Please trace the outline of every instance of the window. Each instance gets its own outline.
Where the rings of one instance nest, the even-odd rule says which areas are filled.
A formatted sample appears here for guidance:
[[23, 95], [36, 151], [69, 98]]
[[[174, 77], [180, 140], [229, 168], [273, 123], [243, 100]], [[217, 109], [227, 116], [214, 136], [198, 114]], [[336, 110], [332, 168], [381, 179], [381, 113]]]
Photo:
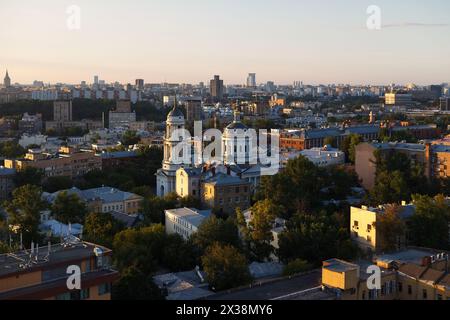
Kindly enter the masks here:
[[398, 284], [398, 291], [401, 292], [403, 291], [403, 284], [404, 283], [400, 282]]
[[98, 295], [101, 296], [107, 294], [109, 294], [111, 291], [111, 283], [105, 283], [98, 286]]
[[367, 227], [367, 232], [371, 232], [372, 230], [372, 225], [368, 224]]
[[362, 294], [362, 300], [366, 300], [366, 291], [363, 291]]
[[88, 288], [81, 290], [80, 294], [80, 298], [81, 300], [85, 300], [89, 299], [90, 295], [90, 289]]
[[423, 295], [422, 293], [423, 299], [427, 299], [428, 297], [427, 290], [425, 289], [423, 289]]
[[354, 221], [354, 228], [358, 229], [359, 227], [359, 222], [358, 221]]
[[408, 285], [408, 294], [411, 295], [412, 295], [412, 286], [410, 285]]

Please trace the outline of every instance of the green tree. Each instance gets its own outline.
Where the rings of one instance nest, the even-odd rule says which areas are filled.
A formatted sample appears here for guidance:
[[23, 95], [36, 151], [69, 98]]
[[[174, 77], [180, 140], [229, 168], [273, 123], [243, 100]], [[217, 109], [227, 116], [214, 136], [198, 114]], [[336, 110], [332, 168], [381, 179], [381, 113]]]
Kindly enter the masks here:
[[160, 263], [163, 252], [165, 240], [165, 228], [161, 225], [152, 225], [152, 226], [140, 229], [141, 230], [127, 229], [116, 234], [114, 238], [113, 245], [115, 264], [117, 268], [121, 271], [131, 266], [135, 267], [147, 274], [150, 274], [155, 271]]
[[18, 141], [5, 141], [7, 142], [0, 143], [0, 156], [2, 156], [6, 158], [11, 158], [13, 159], [21, 157], [25, 155], [26, 151], [25, 149], [20, 146], [17, 142]]
[[251, 219], [247, 227], [246, 225], [241, 226], [245, 241], [252, 260], [264, 261], [270, 257], [274, 249], [271, 244], [273, 237], [272, 230], [275, 219], [280, 212], [280, 208], [274, 204], [271, 200], [266, 199], [255, 203], [251, 209]]
[[200, 249], [201, 254], [205, 252], [207, 248], [215, 243], [218, 243], [222, 245], [231, 245], [239, 249], [241, 242], [238, 232], [238, 229], [231, 217], [226, 220], [219, 218], [213, 215], [208, 218], [199, 226], [198, 230], [192, 237], [192, 241], [195, 246]]
[[78, 195], [74, 193], [70, 193], [66, 191], [63, 191], [58, 194], [52, 206], [52, 212], [56, 219], [61, 222], [66, 224], [71, 223], [83, 223], [88, 210], [84, 201], [80, 199]]
[[42, 198], [42, 191], [39, 187], [31, 185], [26, 185], [13, 190], [12, 200], [4, 202], [4, 206], [9, 218], [9, 224], [17, 227], [17, 232], [21, 232], [23, 235], [23, 240], [25, 244], [29, 245], [33, 240], [36, 241], [39, 239], [39, 235], [40, 213], [47, 208], [47, 203]]
[[132, 131], [128, 130], [123, 134], [122, 139], [121, 141], [123, 145], [128, 146], [137, 144], [140, 140], [140, 138], [137, 134], [136, 131]]
[[363, 142], [363, 137], [357, 134], [351, 134], [344, 139], [341, 145], [341, 150], [345, 153], [348, 160], [349, 161], [354, 164], [355, 163], [356, 155], [355, 149], [357, 145]]
[[113, 240], [115, 235], [124, 229], [124, 225], [120, 222], [115, 219], [111, 214], [107, 213], [90, 213], [85, 220], [84, 227], [85, 237], [88, 241], [102, 245], [110, 248], [113, 244]]
[[141, 271], [135, 267], [130, 267], [123, 270], [120, 277], [118, 281], [113, 284], [112, 297], [113, 300], [164, 300], [160, 290], [153, 281], [152, 277]]
[[205, 254], [202, 258], [202, 265], [207, 276], [207, 280], [212, 288], [217, 291], [219, 291], [237, 287], [251, 283], [251, 278], [245, 256], [240, 253], [237, 249], [231, 246], [225, 246], [218, 244], [214, 244], [206, 250]]
[[312, 265], [307, 262], [307, 261], [301, 259], [297, 259], [288, 263], [285, 267], [283, 271], [283, 275], [286, 276], [291, 276], [302, 273], [306, 272], [312, 269]]
[[325, 174], [324, 170], [316, 166], [305, 157], [301, 156], [293, 160], [288, 161], [286, 168], [281, 172], [276, 175], [263, 177], [261, 183], [256, 200], [271, 199], [275, 205], [283, 207], [281, 216], [288, 220], [295, 212], [302, 211], [306, 211], [320, 204], [320, 191], [325, 185]]
[[62, 190], [66, 190], [69, 189], [73, 187], [73, 183], [71, 178], [70, 177], [62, 176], [58, 176], [54, 177], [48, 177], [43, 185], [43, 189], [47, 192], [52, 193]]
[[385, 209], [384, 215], [380, 215], [376, 224], [376, 229], [379, 230], [379, 242], [381, 243], [380, 248], [383, 252], [387, 252], [392, 251], [398, 249], [398, 245], [400, 240], [405, 236], [406, 232], [406, 225], [405, 221], [401, 217], [401, 212], [402, 208], [398, 205], [394, 204], [395, 205], [388, 205]]
[[416, 212], [412, 217], [409, 225], [410, 231], [409, 233], [415, 245], [419, 246], [445, 250], [449, 248], [449, 234], [450, 212], [450, 207], [444, 196], [439, 195], [434, 198], [424, 195], [414, 195], [413, 200], [416, 207]]
[[25, 169], [18, 171], [14, 179], [14, 180], [16, 187], [19, 187], [27, 185], [33, 185], [40, 186], [44, 177], [44, 171], [40, 169], [31, 167], [26, 167]]
[[181, 271], [192, 270], [196, 265], [196, 259], [197, 257], [193, 245], [190, 241], [186, 241], [179, 235], [177, 234], [167, 235], [164, 245], [163, 254], [161, 260], [161, 264], [168, 268], [173, 272], [177, 272]]

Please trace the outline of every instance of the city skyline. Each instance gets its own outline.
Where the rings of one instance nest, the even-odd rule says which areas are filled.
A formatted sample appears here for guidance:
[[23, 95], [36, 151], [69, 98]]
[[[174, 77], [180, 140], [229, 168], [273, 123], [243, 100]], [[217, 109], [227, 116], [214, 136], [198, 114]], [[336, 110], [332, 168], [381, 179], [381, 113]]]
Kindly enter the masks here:
[[[249, 1], [238, 6], [234, 1], [216, 1], [212, 3], [201, 0], [187, 3], [178, 0], [145, 2], [137, 0], [125, 4], [117, 2], [60, 1], [49, 0], [36, 3], [0, 3], [0, 41], [6, 44], [0, 54], [0, 71], [3, 76], [7, 68], [13, 83], [31, 83], [35, 80], [76, 84], [82, 81], [92, 82], [95, 74], [108, 82], [134, 83], [137, 78], [145, 79], [146, 83], [208, 83], [217, 73], [228, 84], [245, 84], [249, 72], [256, 72], [258, 84], [273, 81], [278, 84], [290, 84], [297, 81], [315, 85], [335, 83], [385, 85], [392, 83], [425, 85], [449, 82], [450, 60], [450, 41], [443, 36], [450, 28], [450, 20], [447, 14], [450, 4], [446, 1], [399, 1], [394, 4], [384, 0], [376, 2], [348, 0], [338, 3], [326, 3], [327, 11], [322, 0], [312, 4], [305, 1]], [[381, 30], [371, 31], [366, 27], [368, 6], [374, 4], [381, 8]], [[71, 5], [77, 5], [81, 10], [79, 30], [68, 30], [66, 9]]]

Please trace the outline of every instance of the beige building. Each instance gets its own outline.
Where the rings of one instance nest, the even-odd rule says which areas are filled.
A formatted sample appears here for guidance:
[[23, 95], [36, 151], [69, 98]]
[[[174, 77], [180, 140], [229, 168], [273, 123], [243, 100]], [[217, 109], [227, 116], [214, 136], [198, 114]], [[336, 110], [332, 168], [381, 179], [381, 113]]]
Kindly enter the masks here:
[[[360, 261], [356, 264], [336, 259], [325, 261], [322, 268], [322, 282], [323, 290], [334, 293], [338, 299], [347, 300], [450, 300], [450, 278], [448, 261], [449, 257], [448, 253], [439, 252], [431, 249], [409, 248], [392, 254], [379, 256], [372, 261]], [[373, 282], [368, 278], [374, 274], [370, 272], [369, 267], [377, 267], [381, 270], [380, 288], [368, 288]]]
[[25, 169], [31, 167], [43, 170], [46, 177], [63, 176], [71, 177], [72, 178], [80, 176], [94, 170], [102, 170], [102, 161], [100, 157], [96, 157], [94, 152], [90, 151], [81, 151], [77, 149], [69, 147], [61, 147], [58, 154], [54, 155], [43, 153], [41, 151], [29, 150], [24, 159], [6, 159], [4, 162], [6, 168], [13, 169], [20, 171]]
[[238, 207], [244, 210], [250, 207], [251, 184], [248, 181], [221, 173], [219, 173], [208, 179], [202, 183], [202, 202], [210, 208], [217, 211], [219, 213], [233, 215]]
[[356, 150], [355, 169], [364, 187], [369, 190], [373, 188], [375, 184], [376, 170], [376, 160], [374, 152], [377, 150], [382, 153], [399, 152], [407, 155], [413, 165], [418, 164], [424, 168], [425, 176], [429, 178], [433, 177], [440, 178], [450, 178], [450, 146], [441, 140], [439, 140], [431, 144], [391, 143], [364, 143], [357, 145]]

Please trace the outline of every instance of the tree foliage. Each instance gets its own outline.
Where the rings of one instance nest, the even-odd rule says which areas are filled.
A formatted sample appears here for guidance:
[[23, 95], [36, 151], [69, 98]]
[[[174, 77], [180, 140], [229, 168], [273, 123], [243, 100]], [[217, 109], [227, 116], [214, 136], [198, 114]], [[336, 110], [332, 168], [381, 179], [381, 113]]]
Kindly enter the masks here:
[[203, 268], [207, 276], [207, 281], [214, 290], [219, 291], [237, 287], [251, 283], [251, 278], [245, 256], [240, 253], [237, 249], [232, 246], [215, 244], [209, 247], [202, 258], [202, 262]]

